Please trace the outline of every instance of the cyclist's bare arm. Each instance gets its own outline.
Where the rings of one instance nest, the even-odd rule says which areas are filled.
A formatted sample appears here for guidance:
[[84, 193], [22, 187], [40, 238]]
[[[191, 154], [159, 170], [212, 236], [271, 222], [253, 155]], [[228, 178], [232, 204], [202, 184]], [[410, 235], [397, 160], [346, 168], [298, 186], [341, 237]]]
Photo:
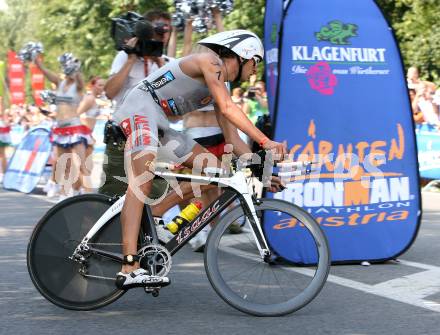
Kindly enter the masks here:
[[209, 54], [202, 57], [199, 57], [199, 65], [205, 81], [221, 114], [225, 116], [230, 122], [256, 142], [261, 144], [264, 149], [274, 149], [278, 153], [282, 155], [287, 154], [287, 147], [285, 143], [280, 143], [269, 140], [259, 129], [255, 127], [242, 111], [235, 104], [232, 100], [229, 92], [223, 82], [231, 78], [225, 78], [221, 59], [215, 55]]
[[229, 78], [225, 78], [223, 71], [224, 66], [222, 60], [218, 57], [212, 54], [205, 53], [191, 56], [190, 55], [193, 65], [191, 69], [195, 72], [193, 77], [199, 75], [208, 87], [219, 109], [221, 114], [225, 116], [229, 121], [255, 141], [259, 142], [266, 137], [261, 131], [257, 129], [232, 101], [228, 91], [224, 83]]
[[252, 152], [248, 145], [242, 140], [238, 133], [237, 127], [236, 127], [223, 116], [216, 105], [214, 105], [216, 116], [218, 123], [222, 130], [223, 134], [225, 138], [225, 142], [233, 145], [233, 153], [237, 156], [241, 156], [244, 154], [250, 153]]

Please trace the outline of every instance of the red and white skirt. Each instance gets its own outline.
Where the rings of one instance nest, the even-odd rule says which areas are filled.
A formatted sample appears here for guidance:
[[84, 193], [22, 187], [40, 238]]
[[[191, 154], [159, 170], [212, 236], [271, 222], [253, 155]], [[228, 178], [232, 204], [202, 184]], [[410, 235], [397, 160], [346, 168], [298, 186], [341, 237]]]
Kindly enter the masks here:
[[1, 126], [0, 124], [0, 147], [7, 146], [9, 146], [11, 142], [10, 134], [10, 130], [11, 130], [10, 126]]
[[82, 143], [86, 145], [90, 145], [93, 143], [93, 139], [91, 135], [91, 130], [80, 122], [79, 117], [74, 119], [58, 122], [57, 126], [52, 128], [51, 141], [54, 145], [65, 148], [70, 148], [78, 144]]

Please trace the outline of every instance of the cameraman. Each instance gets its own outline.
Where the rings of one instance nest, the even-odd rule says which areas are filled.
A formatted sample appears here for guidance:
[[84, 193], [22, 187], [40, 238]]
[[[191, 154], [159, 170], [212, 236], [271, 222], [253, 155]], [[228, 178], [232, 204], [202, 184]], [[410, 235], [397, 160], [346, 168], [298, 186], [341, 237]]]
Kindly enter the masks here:
[[[138, 82], [165, 64], [170, 59], [166, 56], [158, 57], [141, 57], [133, 53], [127, 54], [126, 51], [119, 51], [112, 63], [110, 74], [110, 78], [105, 86], [105, 90], [107, 97], [119, 103], [126, 91], [132, 87]], [[170, 38], [171, 28], [171, 18], [168, 13], [159, 11], [150, 11], [143, 15], [146, 20], [152, 23], [154, 27], [154, 40], [163, 42], [166, 47]], [[127, 46], [134, 48], [138, 41], [138, 37], [134, 37], [127, 41]]]
[[[151, 73], [155, 71], [170, 60], [168, 56], [154, 57], [147, 56], [141, 57], [132, 52], [128, 54], [124, 51], [119, 51], [113, 61], [110, 73], [110, 77], [107, 82], [104, 89], [108, 98], [113, 100], [117, 106], [121, 101], [126, 92], [132, 87]], [[103, 168], [106, 178], [105, 182], [99, 190], [99, 192], [112, 196], [117, 195], [123, 195], [127, 188], [127, 183], [114, 177], [125, 177], [124, 162], [124, 152], [125, 138], [119, 126], [109, 121], [106, 125], [106, 131], [105, 136], [107, 144], [105, 154], [108, 159], [108, 163]], [[166, 47], [169, 41], [171, 30], [171, 16], [165, 12], [154, 10], [146, 13], [142, 16], [148, 21], [151, 22], [154, 28], [154, 34], [153, 39], [162, 42]], [[153, 189], [159, 196], [167, 189], [167, 183], [163, 180], [159, 180], [154, 183]], [[134, 48], [139, 39], [135, 37], [127, 41], [128, 47]], [[170, 46], [169, 50], [172, 50], [174, 46]]]

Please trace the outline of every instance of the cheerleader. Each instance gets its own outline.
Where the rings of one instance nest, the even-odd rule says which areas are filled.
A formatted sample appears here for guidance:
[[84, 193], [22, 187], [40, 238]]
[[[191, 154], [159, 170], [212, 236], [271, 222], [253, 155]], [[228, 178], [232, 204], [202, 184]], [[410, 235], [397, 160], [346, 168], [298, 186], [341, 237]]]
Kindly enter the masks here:
[[[97, 120], [101, 113], [101, 108], [98, 104], [97, 101], [102, 95], [104, 91], [105, 80], [98, 77], [94, 77], [90, 82], [90, 93], [86, 94], [82, 100], [78, 108], [78, 113], [80, 116], [82, 124], [88, 127], [88, 128], [92, 134], [96, 124]], [[91, 192], [90, 178], [93, 168], [93, 161], [91, 155], [93, 154], [94, 144], [95, 140], [87, 145], [86, 152], [86, 163], [87, 174], [83, 179], [84, 185], [83, 185], [86, 192]], [[89, 182], [85, 182], [86, 177], [88, 177]]]
[[0, 170], [1, 168], [0, 175], [0, 181], [1, 183], [3, 179], [3, 175], [6, 171], [7, 166], [6, 151], [6, 147], [10, 145], [11, 141], [10, 134], [10, 127], [7, 123], [6, 121], [6, 117], [2, 112], [2, 100], [0, 96]]
[[0, 176], [0, 182], [2, 182], [4, 173], [6, 172], [7, 164], [6, 152], [6, 147], [10, 145], [11, 142], [10, 137], [10, 126], [7, 125], [4, 121], [0, 119], [0, 158], [1, 166], [0, 164], [1, 169]]
[[83, 96], [84, 82], [80, 70], [80, 62], [70, 54], [64, 54], [59, 58], [65, 78], [63, 79], [58, 75], [45, 68], [40, 57], [37, 57], [34, 62], [48, 80], [55, 84], [57, 89], [55, 102], [56, 108], [55, 126], [52, 130], [51, 141], [56, 148], [57, 156], [55, 168], [55, 178], [57, 183], [61, 185], [60, 200], [62, 200], [68, 196], [78, 194], [81, 186], [81, 174], [86, 176], [87, 172], [85, 167], [86, 145], [92, 142], [90, 129], [81, 123], [80, 119], [77, 113], [78, 106]]

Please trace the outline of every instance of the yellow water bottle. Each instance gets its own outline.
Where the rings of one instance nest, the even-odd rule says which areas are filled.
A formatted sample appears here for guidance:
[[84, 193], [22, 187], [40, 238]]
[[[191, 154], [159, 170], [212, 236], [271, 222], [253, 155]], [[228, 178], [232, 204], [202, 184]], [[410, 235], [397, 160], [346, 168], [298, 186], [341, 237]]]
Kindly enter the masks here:
[[196, 202], [190, 204], [181, 211], [179, 215], [175, 217], [172, 221], [167, 224], [166, 227], [171, 233], [176, 234], [179, 230], [182, 225], [191, 221], [197, 216], [200, 211], [202, 207], [202, 203], [197, 201], [194, 201]]

